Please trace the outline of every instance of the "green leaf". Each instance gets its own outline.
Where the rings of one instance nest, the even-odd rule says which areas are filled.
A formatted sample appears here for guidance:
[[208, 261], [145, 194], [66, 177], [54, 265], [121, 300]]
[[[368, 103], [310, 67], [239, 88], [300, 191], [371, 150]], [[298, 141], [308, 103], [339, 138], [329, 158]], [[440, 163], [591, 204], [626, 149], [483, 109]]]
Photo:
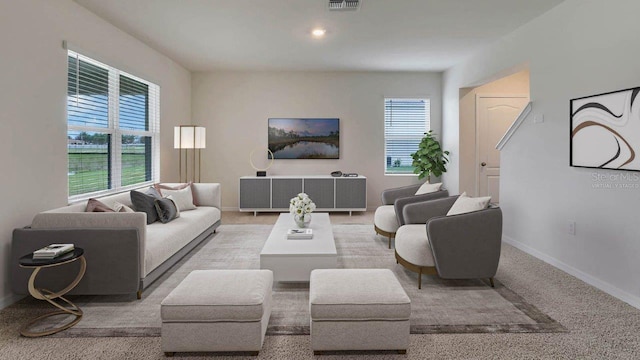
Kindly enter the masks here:
[[414, 173], [417, 174], [419, 179], [427, 178], [431, 178], [431, 175], [438, 177], [442, 175], [446, 170], [446, 165], [449, 161], [446, 155], [449, 155], [449, 151], [443, 151], [439, 142], [436, 139], [431, 129], [430, 131], [425, 134], [420, 143], [416, 152], [411, 154], [412, 161], [412, 165], [414, 168]]

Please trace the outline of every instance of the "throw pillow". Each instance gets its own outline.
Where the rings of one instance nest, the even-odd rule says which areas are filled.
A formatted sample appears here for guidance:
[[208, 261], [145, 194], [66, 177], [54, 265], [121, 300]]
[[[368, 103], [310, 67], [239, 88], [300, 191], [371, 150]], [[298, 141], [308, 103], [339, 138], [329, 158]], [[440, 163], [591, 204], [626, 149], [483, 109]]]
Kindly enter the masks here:
[[92, 198], [88, 200], [87, 205], [85, 209], [85, 212], [114, 212], [114, 210], [110, 208], [110, 207], [96, 199]]
[[126, 205], [119, 202], [115, 202], [113, 208], [115, 212], [131, 213], [135, 212], [132, 208]]
[[439, 183], [431, 184], [427, 182], [426, 182], [416, 191], [415, 195], [417, 195], [435, 192], [440, 190], [443, 183]]
[[467, 213], [481, 210], [487, 208], [489, 204], [491, 197], [480, 197], [474, 198], [467, 196], [466, 192], [463, 192], [454, 203], [450, 210], [448, 211], [447, 216]]
[[176, 214], [175, 218], [179, 218], [180, 216], [180, 210], [178, 208], [174, 198], [170, 195], [165, 197], [166, 199], [170, 199], [174, 204], [176, 209]]
[[150, 195], [154, 197], [159, 199], [163, 197], [162, 196], [160, 192], [158, 190], [153, 187], [149, 187], [144, 193], [148, 195]]
[[190, 186], [184, 188], [179, 190], [175, 190], [163, 189], [162, 192], [165, 197], [171, 196], [175, 202], [177, 206], [179, 211], [185, 211], [192, 210], [196, 209], [193, 199], [192, 191]]
[[147, 224], [152, 224], [158, 220], [158, 215], [155, 206], [154, 201], [157, 199], [161, 199], [161, 197], [155, 188], [150, 188], [144, 193], [134, 190], [130, 192], [131, 201], [133, 206], [137, 212], [143, 212], [147, 214]]
[[173, 220], [179, 216], [179, 211], [172, 197], [171, 196], [161, 199], [155, 199], [154, 203], [159, 219], [163, 223], [167, 223]]
[[174, 186], [170, 186], [165, 184], [157, 183], [152, 186], [162, 195], [164, 195], [162, 190], [179, 190], [183, 189], [187, 187], [191, 187], [192, 183], [193, 182], [187, 182], [189, 183], [179, 184]]

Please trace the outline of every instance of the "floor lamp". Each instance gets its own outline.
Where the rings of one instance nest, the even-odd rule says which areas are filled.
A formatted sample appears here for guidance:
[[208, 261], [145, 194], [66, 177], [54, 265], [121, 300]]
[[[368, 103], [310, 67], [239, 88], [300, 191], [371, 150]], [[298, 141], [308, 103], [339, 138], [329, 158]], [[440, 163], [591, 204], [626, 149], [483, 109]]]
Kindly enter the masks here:
[[[179, 181], [183, 183], [183, 174], [184, 176], [184, 182], [190, 181], [195, 182], [201, 182], [201, 149], [206, 148], [206, 129], [203, 127], [195, 125], [181, 125], [174, 128], [174, 148], [179, 150]], [[192, 161], [191, 178], [189, 178], [189, 157], [188, 159], [189, 149], [192, 153]], [[183, 169], [183, 152], [184, 154], [184, 172]], [[196, 152], [198, 160], [196, 164]]]

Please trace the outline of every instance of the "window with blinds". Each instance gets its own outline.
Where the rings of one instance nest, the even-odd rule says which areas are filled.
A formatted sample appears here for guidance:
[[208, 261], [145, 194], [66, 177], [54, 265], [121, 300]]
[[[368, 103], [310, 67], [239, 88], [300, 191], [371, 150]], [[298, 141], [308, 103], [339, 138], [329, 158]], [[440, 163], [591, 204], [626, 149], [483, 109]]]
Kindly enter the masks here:
[[416, 151], [421, 140], [424, 135], [430, 128], [430, 99], [385, 98], [385, 105], [384, 123], [385, 149], [385, 174], [413, 174], [412, 159], [410, 155]]
[[68, 51], [67, 130], [69, 201], [77, 200], [104, 194], [122, 191], [159, 181], [159, 86], [74, 52]]

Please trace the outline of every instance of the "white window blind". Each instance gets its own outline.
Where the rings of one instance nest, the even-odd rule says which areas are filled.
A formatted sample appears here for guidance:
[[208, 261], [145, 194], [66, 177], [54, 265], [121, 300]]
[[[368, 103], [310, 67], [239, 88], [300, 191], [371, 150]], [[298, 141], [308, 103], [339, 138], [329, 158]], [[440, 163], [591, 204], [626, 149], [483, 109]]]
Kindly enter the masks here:
[[385, 129], [385, 174], [412, 174], [414, 169], [412, 165], [412, 159], [410, 155], [416, 151], [421, 140], [424, 135], [430, 128], [430, 99], [386, 98], [384, 119]]
[[68, 76], [67, 109], [68, 130], [67, 135], [69, 200], [73, 201], [93, 196], [122, 191], [159, 181], [159, 86], [69, 50], [68, 55]]

